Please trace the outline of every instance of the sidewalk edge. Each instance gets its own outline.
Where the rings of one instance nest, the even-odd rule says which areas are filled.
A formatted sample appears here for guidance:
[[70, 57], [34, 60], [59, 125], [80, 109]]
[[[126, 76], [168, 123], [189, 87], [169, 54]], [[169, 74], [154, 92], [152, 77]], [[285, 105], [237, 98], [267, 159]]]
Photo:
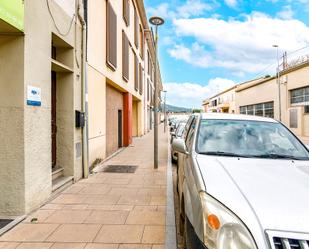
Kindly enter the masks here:
[[176, 234], [175, 215], [174, 200], [173, 181], [173, 177], [171, 161], [171, 154], [169, 142], [169, 137], [167, 132], [168, 147], [167, 168], [167, 188], [166, 192], [167, 196], [166, 219], [165, 241], [165, 249], [177, 249]]

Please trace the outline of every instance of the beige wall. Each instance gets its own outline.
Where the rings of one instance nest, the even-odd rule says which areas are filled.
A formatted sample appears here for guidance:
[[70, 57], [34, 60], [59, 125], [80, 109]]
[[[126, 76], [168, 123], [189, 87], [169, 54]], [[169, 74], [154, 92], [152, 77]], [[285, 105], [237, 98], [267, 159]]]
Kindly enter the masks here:
[[[36, 1], [25, 1], [25, 35], [18, 37], [11, 36], [7, 37], [1, 35], [0, 42], [0, 56], [6, 59], [0, 61], [0, 105], [1, 119], [0, 126], [1, 130], [0, 137], [4, 145], [0, 145], [0, 199], [5, 201], [0, 201], [0, 215], [19, 215], [30, 212], [44, 203], [50, 196], [52, 189], [51, 154], [51, 50], [52, 32], [61, 36], [56, 29], [49, 14], [45, 1], [34, 0]], [[59, 84], [57, 96], [58, 106], [58, 127], [59, 135], [58, 144], [60, 148], [58, 157], [60, 166], [64, 168], [64, 174], [74, 176], [76, 181], [82, 177], [82, 166], [80, 157], [76, 158], [75, 144], [81, 142], [81, 130], [75, 128], [75, 110], [79, 110], [81, 106], [80, 76], [80, 68], [77, 67], [76, 60], [81, 64], [80, 53], [80, 39], [75, 41], [75, 30], [73, 25], [69, 33], [62, 39], [72, 46], [71, 66], [74, 72], [67, 74], [59, 74]], [[70, 26], [71, 18], [60, 6], [50, 1], [52, 12], [60, 30], [65, 30]], [[28, 106], [26, 100], [28, 86], [33, 86], [41, 88], [42, 96], [42, 105], [38, 107]], [[81, 37], [80, 27], [77, 23], [76, 35]], [[76, 45], [76, 54], [72, 54]]]
[[89, 161], [92, 162], [98, 158], [102, 159], [106, 157], [106, 80], [104, 76], [90, 66], [88, 66], [88, 95], [90, 96], [88, 104], [89, 106], [89, 115], [88, 113], [89, 121]]
[[23, 136], [24, 128], [24, 77], [23, 73], [24, 61], [23, 49], [24, 47], [24, 37], [8, 36], [0, 36], [0, 58], [6, 58], [0, 60], [0, 142], [0, 216], [7, 215], [14, 215], [24, 213], [25, 207], [24, 195], [25, 189], [24, 152], [24, 140]]
[[265, 83], [254, 86], [241, 91], [236, 90], [236, 113], [240, 113], [240, 107], [243, 106], [261, 103], [269, 102], [274, 101], [274, 116], [277, 120], [278, 118], [278, 95], [276, 94], [278, 90], [276, 82], [276, 78], [266, 82]]
[[[110, 142], [108, 138], [113, 136], [108, 134], [108, 127], [109, 121], [107, 117], [109, 108], [108, 102], [105, 102], [108, 97], [104, 86], [106, 80], [121, 92], [129, 92], [133, 95], [133, 99], [138, 101], [136, 109], [137, 113], [136, 116], [138, 120], [133, 125], [133, 134], [139, 136], [144, 135], [147, 131], [147, 76], [147, 52], [148, 46], [145, 40], [144, 49], [144, 60], [141, 59], [139, 49], [136, 49], [134, 42], [134, 16], [133, 1], [130, 1], [130, 24], [128, 28], [123, 20], [122, 9], [122, 1], [110, 1], [117, 16], [117, 68], [114, 72], [106, 64], [106, 0], [94, 0], [88, 2], [88, 74], [89, 96], [89, 134], [90, 132], [89, 142], [90, 164], [97, 158], [105, 158], [113, 150], [109, 147], [115, 142]], [[129, 40], [132, 47], [129, 48], [129, 82], [124, 81], [122, 77], [122, 30], [124, 30]], [[144, 94], [140, 95], [134, 88], [134, 57], [133, 50], [138, 56], [139, 60], [144, 70], [143, 79], [143, 90]], [[100, 95], [103, 98], [97, 99]]]

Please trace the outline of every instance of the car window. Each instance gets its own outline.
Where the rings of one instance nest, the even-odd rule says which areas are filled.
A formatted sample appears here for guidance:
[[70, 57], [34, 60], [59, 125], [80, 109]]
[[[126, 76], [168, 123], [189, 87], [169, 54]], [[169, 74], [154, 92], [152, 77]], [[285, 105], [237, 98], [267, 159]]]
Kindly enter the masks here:
[[184, 123], [181, 123], [178, 127], [176, 131], [176, 135], [177, 137], [181, 137], [183, 133], [185, 125]]
[[183, 134], [183, 138], [186, 139], [187, 134], [190, 127], [193, 119], [194, 117], [195, 116], [191, 116], [188, 120], [185, 126]]
[[210, 154], [216, 153], [222, 155], [229, 155], [233, 154], [243, 156], [270, 158], [292, 158], [302, 160], [309, 160], [309, 154], [305, 147], [300, 143], [288, 129], [279, 123], [242, 120], [202, 120], [199, 131], [197, 146], [198, 146], [197, 151], [201, 153]]
[[197, 119], [195, 118], [194, 118], [191, 124], [190, 128], [188, 132], [188, 134], [185, 141], [187, 149], [191, 149], [192, 147], [192, 146], [194, 135], [196, 128]]

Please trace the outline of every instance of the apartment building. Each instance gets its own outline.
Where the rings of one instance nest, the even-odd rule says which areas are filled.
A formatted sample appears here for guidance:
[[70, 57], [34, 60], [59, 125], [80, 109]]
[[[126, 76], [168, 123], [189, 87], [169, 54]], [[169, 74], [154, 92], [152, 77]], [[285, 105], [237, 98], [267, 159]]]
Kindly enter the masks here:
[[[309, 81], [308, 77], [309, 73], [309, 56], [304, 56], [299, 59], [290, 63], [285, 60], [279, 73], [280, 95], [280, 102], [279, 99], [279, 90], [277, 77], [268, 75], [263, 77], [244, 82], [203, 101], [202, 105], [205, 112], [225, 112], [268, 117], [280, 120], [280, 115], [283, 123], [307, 144], [309, 144]], [[233, 107], [230, 109], [223, 109], [228, 107]], [[229, 94], [230, 98], [226, 96]]]
[[17, 0], [5, 0], [0, 2], [0, 134], [0, 216], [19, 216], [30, 212], [41, 205], [50, 197], [53, 192], [62, 186], [83, 177], [83, 138], [84, 130], [82, 117], [78, 123], [75, 118], [83, 116], [83, 65], [82, 40], [83, 6], [81, 1], [67, 0], [33, 0], [29, 1]]
[[236, 89], [236, 105], [237, 113], [270, 117], [280, 120], [280, 108], [281, 110], [281, 121], [307, 144], [309, 144], [309, 81], [308, 77], [309, 73], [309, 62], [307, 61], [302, 63], [290, 66], [287, 65], [286, 68], [280, 71], [280, 86], [281, 100], [279, 105], [279, 91], [276, 77], [268, 77], [251, 82], [239, 85]]
[[[143, 0], [124, 0], [120, 1], [104, 0], [87, 1], [87, 24], [88, 28], [87, 41], [87, 73], [89, 108], [89, 155], [91, 163], [98, 159], [103, 159], [113, 154], [121, 147], [131, 145], [133, 137], [141, 136], [151, 129], [153, 106], [155, 50], [152, 32], [149, 28], [144, 6]], [[159, 81], [161, 90], [163, 84]]]
[[213, 112], [230, 113], [234, 113], [236, 112], [235, 99], [235, 92], [236, 86], [233, 86], [213, 96], [208, 99], [204, 100], [202, 105], [203, 107], [204, 112]]

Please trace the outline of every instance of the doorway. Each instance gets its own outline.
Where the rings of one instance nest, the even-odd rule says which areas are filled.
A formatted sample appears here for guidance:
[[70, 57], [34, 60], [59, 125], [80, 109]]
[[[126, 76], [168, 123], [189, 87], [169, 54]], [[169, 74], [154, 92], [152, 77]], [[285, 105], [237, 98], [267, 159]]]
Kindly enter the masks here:
[[52, 165], [52, 169], [54, 169], [56, 168], [57, 158], [57, 121], [56, 123], [57, 116], [56, 118], [57, 110], [56, 112], [57, 104], [57, 89], [56, 91], [57, 83], [57, 76], [56, 72], [52, 71], [51, 74], [51, 143]]
[[118, 146], [120, 149], [123, 145], [122, 142], [123, 138], [122, 129], [122, 110], [118, 110]]

